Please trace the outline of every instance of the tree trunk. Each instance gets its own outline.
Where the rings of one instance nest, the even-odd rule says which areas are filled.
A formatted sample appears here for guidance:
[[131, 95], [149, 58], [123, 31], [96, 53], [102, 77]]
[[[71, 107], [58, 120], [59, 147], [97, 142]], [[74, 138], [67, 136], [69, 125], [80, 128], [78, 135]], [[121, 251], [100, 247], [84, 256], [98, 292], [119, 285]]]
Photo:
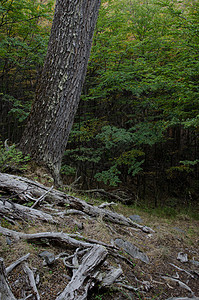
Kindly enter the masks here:
[[49, 169], [55, 178], [58, 178], [61, 165], [61, 161], [65, 150], [75, 114], [77, 109], [86, 72], [92, 41], [93, 34], [98, 14], [100, 4], [101, 0], [57, 0], [55, 9], [55, 13], [45, 62], [41, 77], [38, 84], [36, 92], [36, 96], [28, 122], [20, 143], [20, 148], [26, 153], [30, 153], [32, 157], [38, 162], [44, 163]]

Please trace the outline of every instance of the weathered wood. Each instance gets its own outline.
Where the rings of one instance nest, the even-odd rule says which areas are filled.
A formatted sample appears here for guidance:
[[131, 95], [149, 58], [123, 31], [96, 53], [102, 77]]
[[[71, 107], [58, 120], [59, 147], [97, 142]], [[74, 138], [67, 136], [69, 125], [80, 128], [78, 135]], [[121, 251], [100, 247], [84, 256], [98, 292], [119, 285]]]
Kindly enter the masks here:
[[33, 271], [31, 270], [26, 262], [24, 262], [23, 265], [23, 269], [26, 274], [27, 275], [30, 286], [36, 299], [36, 300], [40, 300], [40, 296], [37, 288], [34, 276]]
[[[52, 201], [58, 204], [69, 204], [70, 208], [81, 211], [92, 217], [101, 217], [105, 221], [107, 221], [118, 224], [138, 228], [147, 233], [154, 232], [154, 230], [146, 226], [141, 225], [136, 223], [120, 214], [113, 212], [109, 210], [100, 208], [89, 204], [79, 198], [67, 195], [64, 193], [54, 189], [48, 193], [47, 197], [48, 201]], [[48, 190], [48, 188], [40, 184], [28, 179], [22, 177], [6, 174], [0, 173], [0, 187], [11, 191], [16, 193], [20, 193], [20, 197], [26, 198], [24, 194], [23, 196], [23, 191], [32, 195], [33, 197], [38, 196], [43, 196], [44, 192]]]
[[31, 208], [34, 208], [38, 203], [39, 205], [39, 201], [40, 202], [45, 199], [45, 198], [49, 192], [53, 189], [53, 186], [50, 186], [52, 187], [41, 196], [37, 199], [36, 200], [34, 204], [33, 204]]
[[68, 285], [67, 285], [65, 289], [56, 299], [57, 300], [82, 300], [87, 299], [87, 296], [89, 288], [92, 287], [92, 274], [99, 266], [104, 260], [108, 253], [104, 246], [98, 245], [94, 245], [90, 250], [83, 258], [82, 262], [78, 269], [74, 273], [72, 278]]
[[127, 218], [120, 214], [113, 212], [109, 210], [98, 208], [100, 207], [93, 206], [80, 199], [76, 197], [71, 196], [67, 196], [67, 201], [69, 201], [70, 206], [75, 209], [80, 210], [91, 216], [96, 217], [100, 217], [105, 221], [110, 221], [110, 222], [122, 225], [130, 226], [138, 228], [145, 232], [149, 233], [150, 232], [154, 232], [154, 230], [146, 226], [143, 226], [134, 222], [128, 218]]
[[10, 273], [13, 269], [21, 263], [25, 261], [26, 259], [27, 261], [27, 259], [30, 255], [30, 253], [27, 254], [17, 260], [9, 266], [6, 268], [6, 274]]
[[103, 203], [97, 207], [102, 208], [104, 208], [108, 206], [109, 207], [115, 205], [117, 205], [117, 203], [113, 202], [107, 202]]
[[195, 296], [193, 292], [189, 286], [183, 282], [175, 278], [168, 276], [161, 276], [162, 278], [168, 281], [170, 281], [177, 282], [181, 288], [183, 288], [187, 290], [191, 293], [192, 296]]
[[[0, 188], [5, 189], [5, 190], [13, 193], [21, 199], [26, 202], [27, 202], [27, 198], [26, 196], [28, 195], [33, 198], [41, 197], [43, 194], [49, 190], [49, 188], [37, 182], [24, 177], [8, 174], [4, 173], [0, 173]], [[52, 189], [48, 194], [46, 199], [51, 200], [54, 202], [59, 203], [59, 200], [62, 204], [65, 201], [66, 195], [65, 193]]]
[[92, 244], [78, 240], [76, 240], [68, 235], [68, 234], [61, 232], [44, 232], [32, 234], [28, 234], [11, 230], [0, 226], [0, 233], [7, 236], [11, 236], [17, 239], [24, 239], [30, 241], [30, 240], [45, 239], [49, 241], [54, 240], [52, 241], [56, 241], [63, 245], [64, 244], [70, 247], [81, 248], [87, 248], [92, 246]]
[[51, 215], [43, 212], [42, 211], [31, 208], [18, 204], [13, 204], [7, 201], [2, 201], [0, 198], [0, 212], [6, 215], [11, 216], [17, 219], [29, 219], [27, 220], [35, 219], [45, 221], [51, 223], [56, 223], [56, 222]]
[[112, 267], [108, 274], [103, 278], [102, 282], [102, 286], [106, 287], [112, 285], [123, 273], [122, 269], [121, 268], [117, 268], [117, 269]]
[[0, 299], [3, 300], [16, 300], [16, 299], [13, 294], [11, 290], [7, 281], [6, 274], [6, 272], [3, 259], [4, 258], [0, 258]]

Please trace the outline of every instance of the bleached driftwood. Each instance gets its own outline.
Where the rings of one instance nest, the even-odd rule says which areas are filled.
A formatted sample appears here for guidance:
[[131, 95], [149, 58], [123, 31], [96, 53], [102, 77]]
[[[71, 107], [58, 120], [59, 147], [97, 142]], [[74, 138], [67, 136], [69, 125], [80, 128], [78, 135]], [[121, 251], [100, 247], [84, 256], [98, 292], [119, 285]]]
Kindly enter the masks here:
[[40, 300], [40, 297], [36, 284], [33, 271], [31, 270], [26, 262], [24, 262], [23, 265], [23, 269], [28, 278], [29, 283], [34, 295], [36, 299], [36, 300]]
[[14, 204], [7, 201], [2, 201], [0, 198], [0, 212], [6, 215], [13, 217], [17, 219], [24, 219], [24, 218], [29, 220], [34, 219], [45, 221], [51, 223], [55, 223], [55, 221], [51, 215], [43, 212], [42, 211], [31, 208], [18, 204]]
[[4, 264], [3, 258], [0, 258], [0, 299], [3, 300], [16, 300], [16, 299], [13, 294], [8, 284], [6, 276], [6, 272]]
[[30, 253], [27, 254], [17, 260], [16, 261], [6, 268], [6, 274], [10, 273], [14, 268], [24, 261], [27, 260], [27, 259], [30, 255]]
[[74, 273], [70, 281], [63, 292], [55, 299], [58, 300], [66, 300], [64, 299], [71, 300], [82, 300], [87, 299], [88, 290], [92, 287], [93, 283], [93, 281], [92, 274], [96, 272], [96, 270], [106, 257], [108, 253], [108, 252], [105, 247], [104, 247], [100, 245], [94, 245], [89, 251], [88, 253], [84, 255], [82, 262], [78, 269]]

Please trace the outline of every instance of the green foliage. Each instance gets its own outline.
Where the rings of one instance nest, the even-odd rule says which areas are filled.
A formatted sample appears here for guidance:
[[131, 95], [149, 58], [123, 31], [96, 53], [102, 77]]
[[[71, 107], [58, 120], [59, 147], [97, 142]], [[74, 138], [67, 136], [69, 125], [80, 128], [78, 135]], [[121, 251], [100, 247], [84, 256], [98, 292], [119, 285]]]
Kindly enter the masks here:
[[16, 99], [12, 96], [6, 94], [4, 95], [3, 95], [1, 99], [3, 103], [4, 101], [6, 106], [7, 105], [11, 107], [8, 113], [8, 115], [11, 115], [17, 119], [18, 119], [19, 122], [23, 122], [28, 116], [30, 111], [30, 103], [27, 103], [23, 104], [21, 100]]
[[61, 169], [61, 174], [64, 175], [74, 175], [76, 171], [75, 168], [72, 167], [67, 165], [63, 165]]
[[187, 161], [189, 160], [184, 161], [180, 161], [180, 163], [181, 163], [185, 166], [193, 166], [197, 164], [198, 162], [199, 164], [199, 159], [197, 159], [193, 161]]
[[104, 126], [101, 131], [96, 137], [98, 139], [104, 143], [106, 148], [106, 149], [110, 149], [114, 147], [120, 147], [126, 144], [130, 143], [130, 142], [132, 138], [132, 134], [124, 129], [122, 128], [117, 128], [113, 126]]
[[96, 173], [95, 175], [95, 179], [96, 177], [97, 181], [101, 181], [107, 185], [109, 184], [111, 186], [117, 186], [117, 184], [121, 182], [119, 179], [118, 175], [122, 173], [118, 170], [116, 165], [113, 165], [110, 169], [106, 171], [102, 171], [101, 173]]
[[133, 150], [125, 152], [122, 153], [116, 160], [117, 164], [120, 165], [128, 165], [128, 174], [130, 174], [133, 176], [137, 175], [140, 171], [144, 170], [141, 167], [141, 166], [144, 162], [144, 160], [138, 161], [137, 162], [137, 157], [144, 156], [145, 154], [144, 152], [136, 149], [133, 149]]
[[[157, 1], [153, 0], [141, 2], [137, 0], [130, 1], [126, 0], [104, 1], [101, 6], [85, 83], [79, 109], [70, 138], [69, 145], [63, 163], [77, 169], [77, 176], [82, 175], [89, 185], [97, 184], [94, 179], [108, 185], [126, 185], [127, 181], [138, 185], [142, 183], [150, 186], [138, 187], [139, 190], [151, 190], [153, 186], [158, 189], [154, 194], [159, 194], [165, 190], [160, 186], [165, 184], [169, 181], [169, 190], [173, 183], [175, 188], [185, 187], [198, 166], [185, 161], [197, 161], [197, 143], [199, 102], [198, 75], [199, 43], [197, 30], [198, 24], [198, 3], [187, 1], [183, 5], [177, 1]], [[181, 179], [181, 186], [176, 182]]]
[[[127, 185], [140, 191], [151, 193], [153, 197], [168, 190], [176, 192], [177, 188], [180, 192], [194, 182], [198, 182], [198, 174], [199, 88], [199, 37], [198, 33], [199, 17], [199, 5], [197, 1], [187, 1], [150, 0], [146, 1], [132, 0], [102, 0], [99, 16], [95, 32], [87, 74], [78, 111], [63, 160], [61, 173], [67, 176], [81, 176], [83, 184], [88, 187], [102, 184], [111, 185]], [[2, 113], [12, 120], [13, 131], [22, 125], [29, 112], [37, 81], [45, 56], [53, 11], [53, 5], [50, 1], [46, 2], [26, 0], [6, 0], [0, 3], [0, 48], [1, 102], [6, 111]], [[7, 132], [11, 131], [8, 125]]]
[[6, 149], [3, 144], [4, 143], [0, 142], [0, 170], [1, 172], [5, 172], [9, 170], [17, 170], [22, 171], [26, 170], [27, 166], [27, 164], [26, 164], [30, 159], [31, 158], [27, 155], [28, 156], [23, 156], [22, 152], [17, 149], [15, 145], [10, 146], [9, 149]]
[[34, 95], [34, 87], [45, 57], [50, 29], [49, 23], [52, 21], [54, 0], [42, 2], [38, 0], [34, 1], [30, 0], [6, 0], [0, 2], [0, 54], [1, 58], [0, 63], [0, 69], [1, 81], [0, 92], [7, 97], [10, 95], [10, 101], [12, 96], [21, 103], [14, 102], [10, 112], [12, 114], [16, 114], [21, 122], [26, 116], [27, 111], [23, 112], [23, 106], [27, 107], [30, 106], [30, 100], [32, 100]]

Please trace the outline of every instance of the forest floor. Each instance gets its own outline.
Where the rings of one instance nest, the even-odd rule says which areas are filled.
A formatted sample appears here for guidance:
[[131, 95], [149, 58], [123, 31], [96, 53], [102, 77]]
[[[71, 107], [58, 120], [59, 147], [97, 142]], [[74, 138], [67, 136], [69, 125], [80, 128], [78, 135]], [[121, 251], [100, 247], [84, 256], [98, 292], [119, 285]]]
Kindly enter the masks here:
[[[116, 239], [122, 239], [130, 242], [137, 247], [148, 256], [150, 263], [147, 264], [138, 259], [133, 258], [121, 249], [120, 253], [127, 258], [133, 263], [133, 267], [123, 260], [118, 261], [122, 269], [126, 286], [131, 286], [138, 290], [130, 290], [124, 287], [115, 285], [111, 287], [101, 289], [100, 286], [94, 289], [88, 296], [88, 300], [135, 299], [167, 299], [171, 297], [190, 297], [194, 295], [199, 297], [199, 221], [191, 219], [188, 215], [181, 215], [174, 218], [164, 218], [139, 210], [139, 214], [143, 222], [142, 224], [151, 227], [154, 231], [154, 233], [147, 234], [139, 230], [124, 226], [105, 222], [100, 218], [88, 218], [78, 215], [69, 215], [60, 220], [59, 224], [51, 224], [35, 221], [19, 221], [16, 225], [12, 225], [7, 221], [1, 218], [1, 226], [17, 231], [21, 231], [26, 233], [47, 232], [52, 232], [79, 233], [85, 237], [101, 241], [110, 244]], [[17, 240], [0, 235], [0, 257], [3, 257], [4, 261], [6, 267], [25, 254], [30, 253], [29, 264], [31, 268], [39, 270], [40, 278], [38, 289], [42, 300], [51, 300], [56, 299], [57, 295], [64, 289], [71, 276], [70, 270], [66, 268], [60, 259], [50, 266], [42, 264], [43, 259], [37, 255], [46, 250], [56, 255], [66, 250], [59, 247], [55, 244], [50, 244], [44, 240], [39, 242], [29, 243], [23, 240]], [[25, 284], [24, 274], [20, 264], [9, 274], [8, 278], [10, 286], [16, 298], [18, 299], [22, 298], [22, 291]], [[118, 203], [109, 209], [111, 209], [127, 217], [138, 213], [135, 208]], [[181, 252], [188, 261], [182, 262], [176, 258]], [[88, 199], [94, 205], [98, 205], [103, 202], [102, 200]], [[111, 257], [107, 257], [110, 264], [115, 265], [115, 260]], [[64, 211], [66, 207], [57, 208]], [[49, 209], [41, 209], [45, 211], [49, 213]]]

